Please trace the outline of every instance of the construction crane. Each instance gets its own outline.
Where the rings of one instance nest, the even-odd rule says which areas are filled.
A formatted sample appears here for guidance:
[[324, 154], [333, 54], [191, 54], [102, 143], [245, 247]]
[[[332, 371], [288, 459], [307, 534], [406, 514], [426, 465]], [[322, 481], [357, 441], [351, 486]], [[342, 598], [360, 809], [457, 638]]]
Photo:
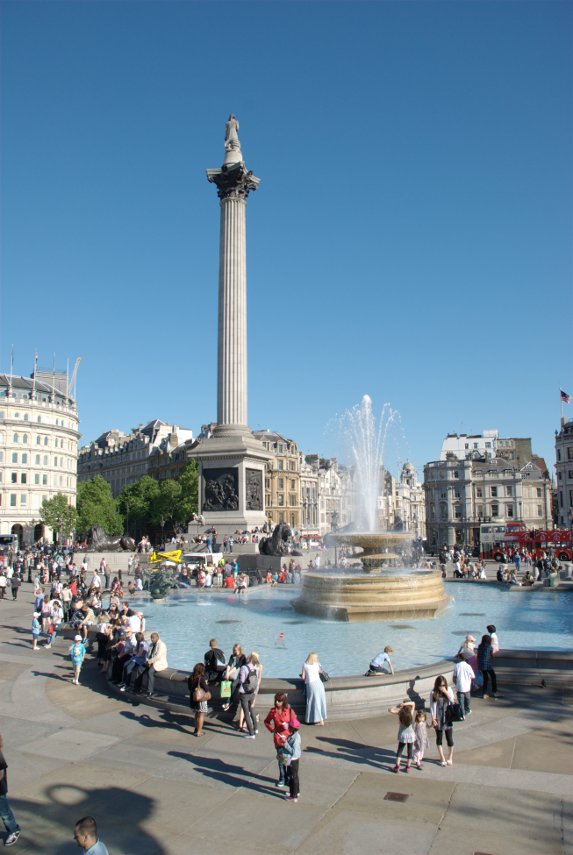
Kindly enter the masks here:
[[76, 391], [75, 387], [77, 372], [81, 361], [81, 357], [77, 357], [74, 366], [71, 377], [68, 383], [68, 397], [70, 397], [70, 390], [72, 390], [72, 394], [71, 396], [75, 401], [76, 395]]

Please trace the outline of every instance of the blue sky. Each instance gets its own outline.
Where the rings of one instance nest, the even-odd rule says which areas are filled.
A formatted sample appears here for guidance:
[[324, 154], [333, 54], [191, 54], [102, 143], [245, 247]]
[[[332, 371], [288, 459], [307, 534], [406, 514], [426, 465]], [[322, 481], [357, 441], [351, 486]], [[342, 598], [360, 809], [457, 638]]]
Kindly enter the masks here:
[[216, 417], [216, 335], [219, 207], [204, 170], [222, 164], [225, 119], [232, 110], [239, 118], [243, 154], [262, 184], [248, 202], [249, 418], [252, 428], [270, 428], [294, 439], [307, 453], [336, 454], [339, 447], [332, 420], [368, 392], [378, 412], [387, 401], [402, 414], [387, 453], [391, 467], [409, 458], [418, 467], [438, 456], [444, 434], [497, 427], [503, 436], [532, 436], [534, 449], [554, 462], [553, 433], [560, 423], [559, 386], [573, 394], [571, 343], [573, 248], [573, 4], [566, 2], [354, 2], [350, 3], [22, 2], [1, 3], [1, 286], [0, 369], [8, 370], [13, 345], [15, 372], [28, 374], [37, 350], [40, 365], [63, 367], [82, 356], [77, 385], [83, 443], [113, 426], [125, 430], [156, 417], [195, 429]]

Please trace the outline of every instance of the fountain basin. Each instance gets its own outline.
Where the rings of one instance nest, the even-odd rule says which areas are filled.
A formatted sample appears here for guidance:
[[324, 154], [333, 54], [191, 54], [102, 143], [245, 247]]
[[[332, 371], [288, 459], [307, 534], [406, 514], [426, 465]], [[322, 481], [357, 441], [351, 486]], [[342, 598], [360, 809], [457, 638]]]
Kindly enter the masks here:
[[411, 570], [407, 572], [384, 572], [379, 575], [371, 573], [341, 574], [326, 568], [322, 571], [309, 571], [304, 574], [302, 596], [292, 603], [298, 612], [321, 618], [346, 622], [400, 619], [434, 618], [446, 608], [450, 599], [445, 592], [441, 573], [437, 571]]

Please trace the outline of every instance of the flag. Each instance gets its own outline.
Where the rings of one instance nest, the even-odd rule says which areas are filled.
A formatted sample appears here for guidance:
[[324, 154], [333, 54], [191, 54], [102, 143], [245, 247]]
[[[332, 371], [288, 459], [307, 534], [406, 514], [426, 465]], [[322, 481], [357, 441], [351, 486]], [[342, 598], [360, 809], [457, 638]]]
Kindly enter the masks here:
[[561, 402], [567, 404], [571, 403], [572, 397], [563, 390], [561, 388], [560, 393], [560, 398]]

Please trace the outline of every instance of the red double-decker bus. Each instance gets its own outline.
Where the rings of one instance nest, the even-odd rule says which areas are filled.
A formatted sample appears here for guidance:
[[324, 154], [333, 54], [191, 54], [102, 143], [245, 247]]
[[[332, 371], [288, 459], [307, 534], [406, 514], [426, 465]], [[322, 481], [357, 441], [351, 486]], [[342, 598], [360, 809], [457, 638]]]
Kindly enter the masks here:
[[532, 553], [536, 560], [544, 554], [554, 557], [561, 561], [571, 561], [573, 556], [572, 534], [570, 529], [526, 529], [523, 523], [510, 523], [508, 524], [483, 524], [480, 531], [481, 539], [481, 554], [483, 558], [488, 558], [501, 562], [512, 557], [516, 551], [520, 552], [523, 548]]

